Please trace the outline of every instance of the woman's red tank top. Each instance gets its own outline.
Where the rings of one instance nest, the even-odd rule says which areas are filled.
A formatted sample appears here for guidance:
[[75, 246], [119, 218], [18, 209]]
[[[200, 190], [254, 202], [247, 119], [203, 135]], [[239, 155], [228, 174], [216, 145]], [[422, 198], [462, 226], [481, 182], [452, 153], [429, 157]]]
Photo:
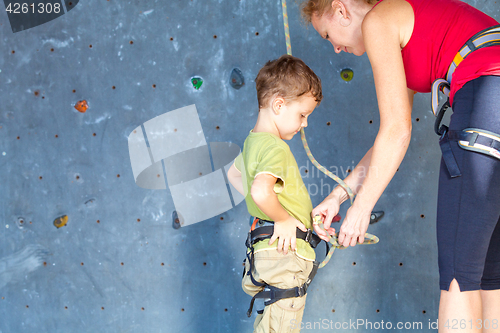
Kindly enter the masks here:
[[[496, 20], [460, 0], [406, 0], [413, 8], [415, 19], [413, 32], [409, 41], [402, 51], [402, 55], [408, 88], [420, 92], [430, 92], [432, 84], [436, 79], [445, 78], [450, 64], [457, 53], [467, 40], [480, 31], [487, 28], [499, 24]], [[491, 46], [473, 52], [459, 64], [453, 75], [450, 94], [450, 103], [452, 103], [454, 94], [466, 83], [471, 80], [483, 75], [500, 75], [500, 46]]]

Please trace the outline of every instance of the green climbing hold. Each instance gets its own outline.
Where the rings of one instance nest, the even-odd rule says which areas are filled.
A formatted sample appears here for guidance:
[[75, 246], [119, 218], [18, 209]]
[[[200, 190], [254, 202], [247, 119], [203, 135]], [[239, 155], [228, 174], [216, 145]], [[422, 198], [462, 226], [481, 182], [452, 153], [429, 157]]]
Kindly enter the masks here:
[[199, 77], [193, 77], [191, 80], [191, 82], [193, 86], [196, 90], [199, 90], [203, 83], [203, 79]]
[[340, 74], [342, 79], [347, 82], [351, 81], [353, 78], [354, 73], [353, 72], [351, 69], [345, 68], [347, 69], [343, 69]]

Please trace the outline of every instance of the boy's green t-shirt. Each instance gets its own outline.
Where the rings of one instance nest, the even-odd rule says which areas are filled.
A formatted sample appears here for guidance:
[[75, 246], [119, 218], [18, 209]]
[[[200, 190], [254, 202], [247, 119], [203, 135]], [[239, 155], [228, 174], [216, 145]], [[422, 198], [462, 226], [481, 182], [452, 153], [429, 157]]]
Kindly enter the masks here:
[[[253, 181], [257, 175], [264, 173], [271, 174], [278, 179], [274, 187], [275, 192], [282, 207], [293, 217], [304, 224], [306, 228], [311, 229], [312, 225], [311, 217], [312, 203], [308, 191], [304, 184], [295, 159], [288, 146], [281, 138], [266, 132], [251, 132], [245, 141], [243, 151], [235, 160], [235, 168], [241, 172], [247, 208], [251, 215], [266, 220], [271, 219], [260, 210], [251, 197], [250, 192]], [[307, 260], [315, 260], [315, 253], [308, 243], [301, 239], [297, 239], [297, 255]], [[267, 239], [254, 244], [255, 251], [277, 248], [277, 240], [270, 246]]]

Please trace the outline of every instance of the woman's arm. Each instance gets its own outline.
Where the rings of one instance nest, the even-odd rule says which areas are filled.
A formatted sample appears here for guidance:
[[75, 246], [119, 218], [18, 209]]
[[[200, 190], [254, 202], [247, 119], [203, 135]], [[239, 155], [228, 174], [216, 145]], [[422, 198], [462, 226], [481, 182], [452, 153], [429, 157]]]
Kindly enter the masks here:
[[[381, 3], [365, 17], [362, 27], [364, 45], [373, 70], [375, 84], [380, 115], [380, 128], [371, 151], [371, 157], [362, 186], [358, 186], [357, 196], [353, 205], [348, 211], [340, 230], [339, 242], [346, 246], [354, 246], [358, 240], [363, 243], [365, 233], [368, 227], [371, 211], [394, 175], [403, 159], [410, 142], [411, 134], [411, 103], [413, 99], [406, 86], [406, 78], [401, 53], [402, 41], [407, 39], [408, 23], [413, 27], [413, 12], [411, 6], [404, 0], [394, 0]], [[409, 14], [412, 19], [408, 19]]]
[[[337, 215], [340, 205], [349, 199], [347, 192], [338, 184], [331, 193], [317, 206], [312, 210], [312, 216], [319, 215], [321, 216], [326, 230], [329, 230], [333, 217]], [[344, 181], [352, 191], [355, 196], [363, 184], [365, 178], [370, 166], [373, 147], [368, 151], [350, 174], [344, 180]], [[321, 228], [315, 226], [315, 231], [320, 237], [326, 241], [328, 241], [328, 237]], [[415, 91], [408, 89], [408, 98], [412, 106]], [[335, 229], [331, 229], [332, 235]]]

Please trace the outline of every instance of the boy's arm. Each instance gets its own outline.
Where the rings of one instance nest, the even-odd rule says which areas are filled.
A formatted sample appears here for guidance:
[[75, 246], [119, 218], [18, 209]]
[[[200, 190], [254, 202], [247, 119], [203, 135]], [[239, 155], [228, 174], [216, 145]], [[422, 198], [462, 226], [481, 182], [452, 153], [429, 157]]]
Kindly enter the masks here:
[[233, 162], [233, 164], [230, 168], [227, 173], [228, 179], [235, 189], [244, 196], [245, 196], [244, 191], [242, 179], [242, 175], [240, 171], [238, 171]]
[[286, 255], [290, 246], [294, 252], [296, 249], [296, 229], [297, 227], [306, 233], [307, 230], [303, 224], [288, 214], [288, 212], [282, 207], [274, 190], [274, 186], [276, 182], [277, 178], [267, 173], [257, 175], [251, 187], [251, 195], [253, 200], [260, 210], [270, 218], [274, 222], [274, 232], [269, 242], [270, 245], [277, 239], [279, 238], [277, 249], [279, 253], [283, 250]]

